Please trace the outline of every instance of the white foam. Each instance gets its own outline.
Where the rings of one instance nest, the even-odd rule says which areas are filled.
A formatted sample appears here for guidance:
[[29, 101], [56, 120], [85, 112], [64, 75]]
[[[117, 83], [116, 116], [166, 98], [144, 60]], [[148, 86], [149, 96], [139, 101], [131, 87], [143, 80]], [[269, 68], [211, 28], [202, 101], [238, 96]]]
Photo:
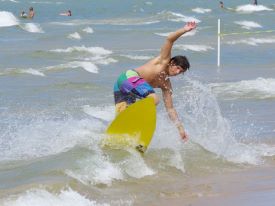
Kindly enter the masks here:
[[91, 200], [77, 192], [69, 188], [70, 189], [63, 190], [57, 193], [52, 193], [44, 189], [33, 189], [17, 195], [10, 196], [9, 198], [0, 200], [1, 205], [6, 206], [39, 206], [58, 206], [98, 206], [102, 205], [106, 206], [110, 204], [100, 204], [93, 200]]
[[180, 153], [177, 149], [175, 152], [170, 155], [168, 155], [168, 162], [167, 162], [169, 166], [174, 167], [179, 170], [183, 172], [184, 173], [185, 173], [184, 162]]
[[75, 26], [80, 25], [76, 22], [51, 22], [51, 24], [63, 26]]
[[154, 57], [152, 56], [145, 56], [131, 55], [119, 55], [133, 60], [148, 60]]
[[197, 23], [202, 22], [200, 20], [194, 17], [186, 16], [179, 13], [171, 12], [172, 16], [173, 17], [169, 20], [176, 22], [195, 22]]
[[8, 68], [4, 70], [2, 70], [4, 71], [0, 73], [0, 75], [7, 75], [22, 74], [29, 74], [37, 76], [45, 76], [45, 74], [40, 71], [30, 68], [28, 69], [24, 69], [12, 68]]
[[115, 63], [118, 62], [118, 61], [112, 58], [100, 58], [102, 59], [98, 59], [97, 58], [96, 63], [99, 64], [107, 65], [111, 63]]
[[212, 11], [211, 9], [197, 8], [191, 10], [194, 12], [203, 14], [204, 13], [208, 13]]
[[251, 21], [237, 21], [233, 22], [235, 23], [242, 26], [242, 28], [248, 29], [249, 30], [253, 28], [261, 28], [263, 27], [259, 24], [255, 22]]
[[254, 80], [243, 80], [239, 82], [220, 83], [216, 83], [210, 84], [211, 87], [214, 93], [219, 96], [226, 99], [250, 98], [261, 99], [271, 98], [275, 98], [275, 79], [270, 78], [264, 79], [266, 78], [258, 78]]
[[105, 48], [99, 47], [89, 47], [82, 46], [78, 47], [69, 47], [66, 49], [61, 49], [49, 50], [52, 52], [64, 53], [81, 52], [85, 52], [90, 53], [94, 55], [107, 55], [112, 54], [112, 51], [104, 49]]
[[100, 138], [100, 133], [106, 126], [101, 121], [94, 119], [88, 119], [76, 120], [72, 119], [62, 120], [52, 120], [41, 115], [36, 119], [35, 118], [28, 123], [23, 122], [20, 118], [25, 118], [25, 115], [18, 113], [16, 117], [20, 120], [13, 119], [10, 128], [12, 128], [1, 134], [1, 139], [5, 139], [5, 142], [0, 143], [0, 161], [4, 161], [28, 159], [32, 159], [56, 154], [67, 151], [75, 146], [79, 145], [87, 147], [91, 144], [96, 146]]
[[19, 25], [19, 22], [17, 18], [10, 12], [4, 11], [0, 11], [0, 27], [8, 27], [12, 26]]
[[142, 157], [140, 153], [135, 150], [128, 149], [128, 151], [131, 155], [126, 159], [119, 164], [122, 169], [128, 176], [136, 178], [142, 178], [146, 176], [150, 176], [155, 174], [156, 172], [148, 166], [147, 165]]
[[90, 21], [92, 20], [87, 20], [85, 24], [91, 24], [89, 23], [96, 24], [100, 24], [121, 25], [148, 25], [158, 23], [161, 21], [159, 20], [154, 17], [145, 17], [143, 18], [119, 18], [113, 19], [115, 18], [109, 19], [96, 20]]
[[273, 10], [269, 8], [262, 5], [255, 5], [249, 4], [247, 5], [242, 5], [237, 7], [236, 10], [237, 12], [250, 13], [254, 12], [267, 11], [271, 11]]
[[148, 1], [144, 3], [148, 5], [153, 5], [153, 3], [149, 1]]
[[30, 68], [28, 69], [20, 70], [21, 73], [25, 73], [34, 75], [39, 76], [45, 76], [45, 74], [37, 70]]
[[[63, 69], [67, 66], [68, 67], [73, 68], [77, 67], [75, 65], [79, 66], [90, 72], [97, 73], [98, 71], [97, 64], [107, 65], [113, 63], [117, 62], [118, 61], [114, 59], [109, 57], [110, 54], [112, 54], [112, 51], [104, 49], [105, 48], [99, 47], [89, 47], [81, 46], [79, 47], [69, 47], [65, 49], [60, 49], [50, 50], [50, 52], [63, 53], [68, 53], [70, 56], [75, 55], [77, 56], [74, 59], [80, 60], [78, 61], [70, 62], [66, 64], [63, 64], [55, 66], [48, 67], [45, 69], [50, 70], [54, 70]], [[78, 53], [86, 53], [85, 55]]]
[[[78, 61], [72, 61], [74, 62], [69, 62], [66, 64], [61, 64], [57, 66], [54, 67], [56, 67], [65, 69], [66, 68], [82, 68], [87, 71], [93, 73], [98, 73], [98, 67], [94, 64], [90, 62]], [[51, 68], [53, 68], [52, 66]]]
[[21, 24], [20, 27], [25, 30], [31, 33], [44, 33], [44, 32], [40, 25], [36, 23], [27, 23], [25, 24]]
[[67, 169], [66, 174], [76, 179], [86, 185], [106, 184], [106, 185], [110, 186], [114, 180], [122, 180], [129, 176], [135, 178], [141, 178], [155, 174], [153, 170], [147, 166], [142, 157], [140, 153], [133, 149], [128, 149], [129, 154], [127, 157], [120, 160], [113, 164], [106, 155], [104, 155], [99, 151], [95, 154], [90, 155], [79, 161], [76, 169], [68, 170]]
[[188, 50], [198, 52], [207, 52], [209, 50], [213, 50], [214, 48], [210, 46], [204, 45], [175, 45], [174, 48], [180, 49], [182, 50], [186, 50], [184, 51]]
[[[183, 117], [186, 129], [191, 141], [197, 143], [207, 150], [221, 157], [233, 162], [237, 163], [260, 164], [263, 162], [262, 156], [254, 149], [250, 146], [236, 141], [231, 128], [230, 122], [222, 116], [218, 103], [214, 95], [212, 94], [210, 89], [198, 82], [185, 77], [186, 81], [190, 86], [184, 88], [179, 88], [179, 96], [174, 98], [177, 111], [178, 111], [179, 115]], [[165, 124], [165, 131], [169, 129]], [[173, 136], [170, 134], [169, 139]]]
[[158, 121], [156, 127], [155, 135], [153, 135], [157, 138], [153, 138], [151, 144], [150, 143], [150, 148], [158, 148], [160, 149], [165, 148], [169, 148], [175, 150], [179, 148], [180, 143], [179, 139], [180, 140], [175, 127], [168, 118], [166, 112], [162, 111], [158, 111], [157, 114], [157, 119]]
[[230, 41], [228, 41], [227, 44], [235, 45], [236, 44], [245, 44], [253, 46], [258, 46], [260, 44], [268, 44], [275, 43], [275, 38], [247, 38], [249, 39], [245, 39]]
[[78, 32], [74, 32], [74, 33], [68, 35], [68, 38], [71, 39], [77, 39], [78, 40], [82, 39], [82, 38]]
[[155, 24], [160, 22], [159, 20], [151, 21], [147, 20], [146, 22], [146, 20], [142, 20], [141, 18], [141, 20], [129, 19], [124, 19], [120, 20], [112, 21], [107, 21], [103, 22], [106, 24], [119, 25], [146, 25]]
[[275, 145], [271, 146], [272, 145], [262, 144], [250, 144], [249, 146], [255, 150], [260, 156], [269, 157], [275, 156]]
[[76, 169], [68, 170], [66, 170], [66, 174], [76, 179], [82, 183], [86, 185], [90, 185], [102, 184], [111, 185], [113, 180], [122, 180], [123, 178], [123, 174], [119, 167], [115, 164], [110, 162], [107, 157], [102, 154], [98, 151], [97, 153], [84, 158], [78, 161], [78, 165]]
[[36, 4], [58, 4], [56, 5], [60, 4], [64, 4], [64, 2], [58, 2], [44, 1], [39, 2], [41, 1], [37, 2], [38, 1], [32, 1], [31, 3]]
[[[113, 53], [112, 52], [112, 51], [104, 49], [105, 48], [99, 47], [88, 47], [83, 46], [79, 47], [70, 47], [66, 49], [60, 49], [50, 50], [50, 52], [65, 53], [75, 53], [78, 55], [77, 59], [81, 60], [85, 60], [83, 61], [79, 61], [69, 62], [69, 63], [56, 66], [48, 67], [47, 70], [53, 70], [58, 68], [56, 67], [63, 69], [66, 67], [74, 68], [79, 67], [81, 67], [86, 70], [93, 73], [97, 73], [98, 71], [96, 64], [101, 64], [106, 65], [117, 62], [118, 61], [114, 59], [107, 56]], [[77, 53], [84, 53], [91, 54], [91, 56], [89, 57], [78, 57], [81, 56]]]
[[95, 56], [87, 58], [83, 58], [84, 61], [90, 61], [95, 63], [96, 64], [97, 64], [107, 65], [111, 63], [115, 63], [118, 61], [114, 59], [106, 56], [102, 56], [98, 55], [100, 56]]
[[239, 143], [232, 146], [234, 147], [231, 147], [235, 150], [230, 151], [228, 158], [228, 160], [233, 162], [240, 163], [247, 163], [256, 165], [261, 164], [264, 162], [263, 158], [261, 157], [270, 157], [275, 156], [275, 146], [268, 145], [264, 144], [256, 144], [252, 143], [245, 145], [247, 144], [243, 144]]
[[[261, 164], [264, 162], [263, 156], [275, 156], [275, 146], [264, 145], [245, 144], [236, 140], [232, 130], [230, 121], [223, 117], [219, 107], [218, 101], [209, 88], [198, 82], [185, 77], [185, 83], [188, 85], [184, 87], [177, 87], [173, 96], [174, 98], [174, 106], [178, 112], [179, 118], [183, 121], [190, 140], [185, 145], [181, 140], [176, 127], [169, 120], [165, 111], [158, 111], [157, 117], [158, 122], [154, 137], [149, 148], [170, 148], [174, 151], [180, 151], [185, 150], [189, 146], [193, 149], [192, 145], [194, 142], [198, 144], [208, 151], [215, 154], [219, 158], [236, 163], [245, 164], [252, 164], [256, 165]], [[165, 162], [165, 164], [170, 164], [183, 171], [184, 173], [184, 162], [182, 161], [180, 156], [165, 153], [165, 157], [160, 156], [159, 158]], [[225, 91], [225, 96], [229, 95]], [[243, 89], [243, 87], [239, 87], [239, 89]], [[270, 88], [275, 87], [270, 85]], [[220, 91], [221, 94], [224, 91]]]
[[[154, 149], [169, 149], [169, 151], [159, 155], [158, 158], [159, 163], [157, 163], [163, 167], [173, 167], [179, 170], [184, 173], [185, 173], [184, 161], [181, 155], [182, 151], [182, 149], [184, 150], [185, 149], [185, 145], [180, 136], [177, 129], [170, 119], [169, 119], [166, 111], [162, 110], [158, 110], [157, 115], [157, 122], [156, 129], [154, 134], [154, 138], [152, 140], [150, 144], [149, 150]], [[180, 112], [179, 110], [176, 111]]]
[[82, 107], [84, 112], [89, 115], [106, 121], [111, 121], [115, 116], [115, 110], [114, 106], [95, 107], [92, 107], [88, 105], [85, 105]]
[[19, 3], [19, 1], [13, 0], [9, 0], [10, 2]]
[[98, 73], [98, 67], [94, 64], [90, 62], [83, 62], [76, 61], [68, 63], [68, 66], [71, 66], [73, 68], [81, 67], [85, 70], [92, 73]]
[[91, 27], [87, 27], [82, 30], [83, 31], [87, 33], [94, 33], [94, 31]]

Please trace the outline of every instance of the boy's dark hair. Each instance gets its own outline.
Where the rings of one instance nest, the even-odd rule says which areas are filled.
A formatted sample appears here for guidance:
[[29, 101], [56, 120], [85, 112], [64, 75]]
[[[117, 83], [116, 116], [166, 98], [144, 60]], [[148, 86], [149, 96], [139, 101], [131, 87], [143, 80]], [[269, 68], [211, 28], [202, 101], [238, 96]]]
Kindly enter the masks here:
[[180, 66], [184, 69], [186, 69], [186, 70], [190, 68], [190, 64], [187, 58], [187, 57], [179, 55], [180, 56], [173, 56], [175, 57], [171, 58], [170, 63], [172, 63], [178, 66]]

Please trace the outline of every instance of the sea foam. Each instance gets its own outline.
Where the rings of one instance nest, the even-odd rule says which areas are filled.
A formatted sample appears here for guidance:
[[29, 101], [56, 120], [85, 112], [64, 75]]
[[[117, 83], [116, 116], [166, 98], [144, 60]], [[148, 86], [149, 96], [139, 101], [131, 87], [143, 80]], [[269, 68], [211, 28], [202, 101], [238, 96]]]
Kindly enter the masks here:
[[207, 52], [209, 50], [214, 50], [214, 48], [210, 46], [204, 45], [188, 45], [178, 44], [180, 45], [176, 45], [173, 47], [181, 50], [186, 50], [184, 51], [188, 50], [198, 52]]
[[30, 74], [36, 76], [44, 76], [46, 75], [42, 72], [38, 70], [30, 68], [26, 69], [12, 68], [8, 68], [4, 70], [0, 73], [0, 75], [5, 76], [13, 75], [24, 74]]
[[249, 4], [247, 5], [242, 5], [237, 7], [236, 10], [237, 12], [250, 13], [254, 12], [267, 11], [271, 11], [273, 10], [269, 8], [262, 5], [253, 5]]
[[261, 28], [263, 27], [259, 24], [255, 22], [251, 21], [237, 21], [233, 22], [235, 23], [242, 26], [242, 28], [250, 30], [250, 29], [255, 28]]
[[83, 52], [90, 53], [96, 55], [107, 55], [112, 54], [112, 51], [104, 49], [105, 48], [99, 47], [90, 47], [81, 46], [77, 47], [69, 47], [66, 49], [60, 49], [50, 50], [51, 52], [66, 53], [79, 52]]
[[36, 23], [27, 23], [25, 24], [20, 24], [20, 27], [25, 30], [31, 33], [44, 33], [44, 32], [40, 25]]
[[230, 41], [228, 41], [227, 44], [235, 45], [236, 44], [245, 44], [253, 46], [258, 46], [260, 44], [270, 44], [275, 43], [275, 38], [256, 38], [252, 37], [250, 38], [245, 39]]
[[10, 198], [0, 200], [1, 205], [6, 206], [25, 206], [29, 205], [50, 206], [56, 205], [63, 206], [104, 206], [102, 205], [106, 206], [110, 204], [100, 204], [93, 200], [91, 200], [77, 192], [69, 188], [56, 193], [52, 193], [44, 189], [32, 189], [20, 194], [15, 195], [8, 197]]
[[87, 71], [91, 73], [98, 73], [99, 68], [94, 64], [92, 62], [82, 61], [73, 61], [65, 64], [56, 65], [54, 66], [49, 66], [44, 69], [47, 71], [57, 71], [64, 70], [68, 68], [82, 68]]
[[91, 116], [107, 121], [111, 121], [115, 116], [115, 110], [114, 106], [95, 107], [92, 107], [88, 105], [84, 105], [82, 108], [85, 113]]
[[78, 32], [74, 32], [74, 33], [68, 35], [69, 40], [70, 39], [74, 39], [78, 40], [82, 39], [82, 38]]
[[198, 82], [190, 79], [186, 77], [186, 81], [189, 86], [181, 89], [178, 97], [175, 97], [175, 103], [177, 110], [184, 118], [185, 127], [192, 141], [200, 145], [208, 151], [213, 153], [220, 157], [232, 162], [237, 163], [259, 164], [263, 163], [263, 157], [265, 154], [255, 149], [250, 145], [239, 142], [236, 140], [229, 120], [223, 117], [217, 100], [211, 91], [209, 87], [205, 86]]
[[214, 83], [210, 84], [210, 86], [215, 94], [224, 99], [262, 99], [275, 98], [275, 79], [269, 78], [256, 78], [258, 79], [250, 80], [243, 80], [238, 82], [218, 83]]
[[30, 68], [29, 69], [21, 70], [21, 73], [25, 73], [34, 75], [39, 76], [45, 76], [45, 74], [40, 71]]
[[7, 140], [0, 143], [0, 161], [25, 160], [31, 160], [37, 158], [60, 153], [67, 151], [78, 145], [82, 145], [87, 147], [91, 144], [96, 145], [99, 140], [101, 130], [106, 127], [102, 122], [96, 119], [87, 119], [77, 120], [70, 118], [63, 120], [55, 120], [55, 118], [50, 119], [42, 114], [38, 117], [34, 117], [27, 123], [22, 123], [21, 118], [26, 118], [24, 114], [16, 113], [16, 119], [9, 114], [5, 118], [11, 122], [5, 133], [1, 133], [1, 139]]
[[193, 12], [204, 14], [202, 13], [208, 13], [212, 11], [211, 9], [197, 8], [192, 9]]
[[195, 22], [197, 23], [202, 22], [200, 20], [194, 17], [189, 16], [185, 16], [185, 15], [179, 13], [171, 12], [172, 17], [170, 19], [171, 21], [178, 22]]
[[12, 26], [19, 25], [19, 22], [17, 18], [10, 12], [4, 11], [0, 11], [0, 27], [8, 27]]
[[78, 161], [78, 163], [75, 169], [66, 170], [67, 175], [76, 179], [86, 185], [90, 185], [104, 184], [110, 186], [114, 180], [123, 180], [128, 177], [137, 178], [141, 178], [155, 174], [154, 170], [151, 169], [145, 162], [140, 153], [133, 149], [125, 148], [125, 149], [128, 154], [126, 157], [121, 158], [115, 162], [111, 161], [109, 157], [105, 153], [105, 155], [98, 150], [95, 154], [89, 155]]
[[145, 56], [131, 55], [120, 55], [120, 56], [128, 58], [134, 60], [148, 60], [154, 57], [152, 56]]
[[91, 27], [87, 27], [85, 28], [81, 31], [88, 33], [94, 33], [94, 31]]

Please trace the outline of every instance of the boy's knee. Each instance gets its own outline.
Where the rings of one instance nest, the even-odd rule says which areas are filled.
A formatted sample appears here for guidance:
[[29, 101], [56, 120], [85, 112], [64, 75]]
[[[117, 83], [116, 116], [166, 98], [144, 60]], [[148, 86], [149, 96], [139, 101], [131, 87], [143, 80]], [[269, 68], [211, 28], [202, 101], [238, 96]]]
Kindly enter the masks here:
[[159, 99], [157, 95], [154, 93], [149, 94], [147, 97], [149, 97], [153, 98], [156, 105], [159, 103]]
[[125, 102], [119, 102], [121, 103], [117, 103], [115, 106], [116, 115], [117, 114], [118, 114], [125, 110], [127, 108], [128, 104]]

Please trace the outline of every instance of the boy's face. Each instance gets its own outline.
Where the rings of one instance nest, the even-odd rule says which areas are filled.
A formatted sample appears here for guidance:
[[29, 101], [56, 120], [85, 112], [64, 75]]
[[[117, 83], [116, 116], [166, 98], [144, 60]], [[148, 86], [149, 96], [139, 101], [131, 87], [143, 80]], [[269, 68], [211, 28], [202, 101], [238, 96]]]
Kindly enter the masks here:
[[172, 63], [172, 64], [169, 65], [169, 71], [168, 69], [169, 76], [175, 76], [179, 74], [183, 73], [187, 70], [185, 69], [180, 66], [176, 65]]

